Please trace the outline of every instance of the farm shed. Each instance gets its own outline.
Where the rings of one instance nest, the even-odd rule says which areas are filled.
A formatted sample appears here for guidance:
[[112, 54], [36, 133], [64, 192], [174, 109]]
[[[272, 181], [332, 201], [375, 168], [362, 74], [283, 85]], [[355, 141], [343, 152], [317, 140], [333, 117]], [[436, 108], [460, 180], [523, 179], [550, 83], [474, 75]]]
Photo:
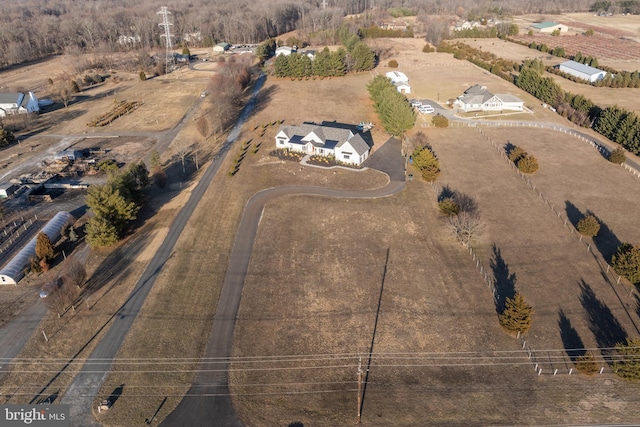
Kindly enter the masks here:
[[[15, 285], [25, 276], [25, 269], [29, 266], [31, 258], [35, 258], [37, 234], [26, 244], [24, 248], [9, 261], [0, 271], [0, 285], [4, 285], [11, 284]], [[71, 223], [75, 218], [68, 212], [61, 211], [57, 213], [40, 231], [48, 236], [52, 243], [56, 241], [60, 236], [62, 230], [65, 225]]]
[[557, 65], [558, 69], [563, 72], [588, 81], [593, 82], [597, 81], [605, 77], [606, 71], [601, 70], [581, 63], [574, 61], [570, 60]]
[[568, 31], [568, 27], [565, 25], [550, 21], [545, 21], [543, 22], [531, 24], [529, 28], [536, 32], [550, 34], [557, 30], [561, 33], [565, 33]]
[[403, 82], [399, 82], [394, 84], [398, 92], [405, 94], [410, 94], [411, 92], [411, 86], [407, 83]]
[[56, 153], [54, 157], [55, 162], [56, 161], [63, 162], [73, 162], [83, 157], [82, 153], [78, 151], [74, 150], [64, 150]]
[[229, 43], [222, 42], [213, 47], [213, 52], [219, 53], [223, 53], [229, 50], [231, 46]]
[[14, 184], [12, 183], [8, 183], [4, 182], [6, 183], [0, 183], [0, 199], [2, 198], [6, 198], [10, 196], [16, 191], [18, 187]]
[[23, 93], [0, 93], [0, 117], [13, 114], [22, 114], [35, 112], [39, 112], [39, 104], [37, 99], [33, 92], [28, 92], [27, 94]]

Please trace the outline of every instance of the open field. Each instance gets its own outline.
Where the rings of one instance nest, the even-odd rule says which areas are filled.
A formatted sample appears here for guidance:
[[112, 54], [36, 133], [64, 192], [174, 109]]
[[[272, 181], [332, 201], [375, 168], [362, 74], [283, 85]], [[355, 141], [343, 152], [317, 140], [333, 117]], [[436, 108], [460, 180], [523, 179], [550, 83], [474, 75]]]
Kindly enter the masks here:
[[[637, 401], [638, 386], [621, 381], [609, 373], [597, 377], [536, 375], [518, 340], [499, 329], [493, 297], [468, 253], [447, 233], [437, 212], [437, 192], [416, 178], [397, 196], [375, 200], [340, 200], [298, 196], [279, 199], [265, 209], [247, 278], [235, 338], [234, 356], [301, 355], [302, 363], [271, 364], [279, 370], [248, 370], [236, 363], [230, 377], [236, 410], [250, 426], [286, 425], [298, 419], [308, 425], [347, 425], [355, 421], [358, 353], [407, 353], [372, 358], [363, 408], [364, 421], [371, 425], [436, 425], [600, 423], [632, 422], [640, 417]], [[225, 175], [237, 153], [233, 150], [190, 220], [123, 346], [118, 358], [160, 358], [174, 363], [161, 368], [119, 365], [107, 377], [96, 403], [124, 384], [123, 391], [113, 409], [97, 417], [104, 425], [125, 426], [144, 423], [167, 397], [156, 419], [161, 420], [176, 406], [192, 380], [206, 342], [240, 215], [248, 197], [263, 188], [291, 184], [367, 189], [385, 185], [386, 177], [372, 171], [321, 170], [270, 158], [276, 128], [270, 126], [262, 139], [254, 127], [282, 119], [289, 125], [308, 120], [376, 121], [365, 87], [371, 77], [369, 73], [337, 79], [299, 81], [269, 79], [239, 141], [263, 142], [258, 152], [247, 156], [235, 177]], [[428, 135], [442, 163], [441, 184], [476, 197], [486, 230], [475, 246], [484, 266], [498, 278], [500, 289], [508, 289], [513, 273], [517, 279], [516, 287], [535, 308], [534, 327], [526, 339], [535, 350], [557, 350], [562, 355], [567, 345], [558, 326], [561, 309], [584, 346], [605, 346], [620, 335], [637, 335], [638, 318], [635, 301], [606, 283], [595, 260], [540, 199], [520, 180], [477, 129], [428, 129]], [[504, 138], [520, 143], [540, 160], [542, 169], [532, 178], [557, 206], [575, 206], [575, 211], [594, 210], [612, 232], [596, 249], [611, 248], [612, 235], [638, 242], [634, 213], [638, 211], [637, 180], [604, 160], [589, 146], [556, 133], [492, 129], [486, 133], [501, 144]], [[101, 292], [95, 294], [95, 306], [59, 321], [50, 315], [45, 324], [59, 328], [49, 344], [61, 346], [53, 353], [34, 335], [28, 348], [31, 352], [68, 360], [115, 311], [128, 293], [196, 182], [197, 173], [181, 193], [169, 191], [156, 197], [130, 246], [123, 246], [96, 266]], [[538, 107], [540, 101], [469, 63], [452, 59], [450, 55], [422, 53], [423, 40], [388, 41], [418, 96], [444, 100], [455, 97], [473, 83], [485, 84], [492, 92], [517, 94], [535, 109], [529, 120], [565, 123], [558, 115]], [[9, 403], [27, 402], [55, 373], [35, 373], [28, 376], [11, 375], [3, 384], [2, 394], [16, 394]], [[178, 105], [170, 120], [178, 120], [197, 91], [168, 97]], [[148, 114], [137, 116], [138, 109], [125, 124], [161, 130], [173, 123], [147, 123]], [[200, 82], [142, 82], [148, 86], [194, 91]], [[60, 375], [49, 389], [63, 392], [72, 376]], [[116, 97], [139, 98], [138, 81]], [[378, 126], [373, 133], [377, 147], [387, 139]], [[196, 134], [190, 124], [177, 139], [192, 139]], [[215, 153], [218, 145], [212, 139], [206, 142], [206, 157]], [[68, 130], [80, 129], [86, 117], [69, 124]], [[566, 357], [551, 364], [566, 371]], [[332, 355], [312, 362], [309, 354]]]
[[[439, 157], [444, 171], [439, 183], [475, 197], [487, 228], [476, 247], [483, 264], [498, 279], [498, 287], [506, 293], [511, 279], [535, 309], [534, 325], [526, 339], [544, 361], [544, 369], [562, 369], [562, 376], [536, 376], [525, 355], [521, 365], [496, 365], [496, 351], [519, 352], [519, 342], [500, 331], [491, 294], [469, 256], [447, 233], [437, 211], [435, 190], [420, 181], [414, 181], [398, 196], [373, 201], [327, 200], [310, 197], [294, 197], [267, 205], [247, 278], [236, 335], [235, 356], [256, 357], [258, 362], [235, 363], [231, 375], [236, 407], [246, 423], [253, 426], [284, 425], [295, 420], [314, 425], [345, 425], [353, 422], [356, 400], [358, 354], [368, 354], [373, 338], [373, 352], [397, 354], [373, 356], [363, 413], [366, 425], [533, 424], [630, 421], [638, 418], [637, 387], [608, 374], [591, 379], [566, 375], [570, 365], [558, 321], [562, 311], [586, 347], [612, 346], [611, 339], [638, 335], [635, 301], [616, 286], [623, 303], [600, 274], [599, 265], [547, 206], [523, 183], [477, 130], [429, 130], [430, 141]], [[638, 210], [638, 198], [630, 195], [620, 200], [619, 194], [639, 192], [634, 178], [602, 159], [590, 146], [576, 140], [562, 142], [576, 150], [557, 150], [557, 134], [510, 131], [510, 139], [540, 156], [542, 167], [538, 184], [553, 199], [566, 192], [580, 210], [593, 209], [582, 205], [602, 195], [614, 182], [623, 182], [621, 190], [598, 201], [603, 207], [617, 198], [616, 207], [630, 213], [620, 217], [617, 227], [629, 231], [628, 239], [638, 238], [632, 213]], [[477, 366], [458, 367], [460, 353], [464, 352]], [[494, 140], [503, 137], [507, 131], [495, 130]], [[305, 222], [291, 222], [291, 218], [305, 218]], [[440, 363], [428, 358], [436, 352]]]

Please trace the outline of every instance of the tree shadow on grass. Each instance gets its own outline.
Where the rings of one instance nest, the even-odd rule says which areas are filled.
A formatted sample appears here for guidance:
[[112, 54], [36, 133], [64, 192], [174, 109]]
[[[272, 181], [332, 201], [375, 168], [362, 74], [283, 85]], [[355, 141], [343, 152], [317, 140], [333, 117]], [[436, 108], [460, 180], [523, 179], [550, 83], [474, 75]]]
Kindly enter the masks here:
[[580, 211], [572, 202], [566, 200], [565, 203], [566, 207], [565, 208], [567, 216], [570, 222], [576, 227], [578, 223], [583, 217], [591, 215], [596, 218], [600, 226], [598, 234], [592, 239], [596, 247], [604, 259], [609, 262], [612, 256], [620, 246], [621, 242], [607, 224], [593, 212], [589, 210], [585, 212]]
[[587, 313], [590, 329], [594, 335], [599, 348], [613, 348], [617, 343], [624, 342], [628, 335], [621, 324], [614, 315], [607, 305], [597, 298], [591, 286], [581, 278], [579, 285], [581, 290], [580, 301]]
[[508, 266], [503, 258], [502, 259], [501, 250], [493, 243], [492, 248], [493, 255], [490, 264], [493, 271], [496, 294], [495, 298], [496, 310], [498, 313], [502, 313], [506, 306], [506, 299], [508, 298], [512, 299], [515, 295], [515, 284], [517, 279], [515, 273], [511, 273]]
[[571, 321], [567, 317], [561, 308], [558, 313], [558, 324], [563, 345], [567, 354], [574, 363], [578, 357], [582, 356], [585, 352], [584, 344], [576, 329], [571, 325]]
[[125, 384], [123, 383], [114, 389], [108, 399], [109, 402], [112, 407], [122, 394]]
[[615, 253], [622, 242], [617, 238], [616, 234], [612, 231], [608, 225], [592, 212], [589, 211], [586, 213], [595, 216], [600, 224], [600, 229], [597, 236], [593, 240], [598, 250], [606, 261], [610, 262], [611, 258]]

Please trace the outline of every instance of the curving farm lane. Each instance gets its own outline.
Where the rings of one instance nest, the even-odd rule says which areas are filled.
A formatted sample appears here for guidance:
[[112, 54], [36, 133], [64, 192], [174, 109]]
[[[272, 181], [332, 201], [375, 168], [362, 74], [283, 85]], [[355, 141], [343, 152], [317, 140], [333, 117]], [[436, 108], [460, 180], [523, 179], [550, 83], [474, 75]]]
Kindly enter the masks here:
[[232, 347], [233, 333], [245, 278], [249, 266], [252, 250], [263, 210], [268, 203], [283, 196], [300, 195], [310, 195], [324, 197], [355, 198], [378, 198], [394, 195], [405, 187], [404, 160], [401, 154], [401, 142], [396, 139], [390, 139], [366, 161], [365, 166], [382, 171], [388, 175], [390, 180], [386, 186], [378, 189], [362, 191], [342, 190], [317, 187], [287, 186], [267, 189], [255, 194], [246, 205], [239, 226], [215, 315], [211, 334], [203, 358], [216, 358], [226, 362], [216, 365], [219, 372], [208, 372], [211, 366], [205, 365], [179, 405], [165, 420], [160, 426], [181, 426], [212, 425], [213, 420], [218, 427], [239, 427], [243, 425], [235, 414], [229, 395], [227, 371]]

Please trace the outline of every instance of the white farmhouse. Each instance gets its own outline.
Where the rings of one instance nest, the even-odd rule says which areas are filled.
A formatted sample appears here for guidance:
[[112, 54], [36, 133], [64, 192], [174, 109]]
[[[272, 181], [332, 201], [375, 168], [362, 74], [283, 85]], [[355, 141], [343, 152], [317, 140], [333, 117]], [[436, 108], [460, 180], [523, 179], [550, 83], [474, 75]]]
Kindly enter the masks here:
[[35, 112], [39, 112], [39, 107], [38, 100], [33, 92], [28, 92], [27, 94], [23, 93], [0, 93], [0, 117], [2, 117], [13, 114], [22, 114]]
[[297, 51], [297, 47], [295, 46], [292, 47], [288, 46], [278, 46], [275, 51], [275, 55], [276, 57], [280, 55], [290, 56], [292, 53], [296, 53]]
[[603, 79], [606, 75], [606, 71], [601, 70], [581, 63], [575, 61], [569, 60], [558, 65], [558, 69], [563, 72], [588, 81], [593, 82]]
[[370, 147], [359, 133], [354, 133], [350, 128], [337, 127], [331, 123], [323, 122], [323, 124], [305, 123], [299, 126], [281, 126], [276, 136], [276, 148], [318, 155], [327, 157], [332, 156], [338, 161], [355, 165], [359, 165], [368, 158]]
[[478, 111], [501, 111], [505, 110], [520, 111], [524, 111], [524, 102], [515, 96], [508, 94], [494, 94], [488, 91], [486, 87], [476, 84], [468, 89], [454, 101], [453, 106], [465, 112]]

